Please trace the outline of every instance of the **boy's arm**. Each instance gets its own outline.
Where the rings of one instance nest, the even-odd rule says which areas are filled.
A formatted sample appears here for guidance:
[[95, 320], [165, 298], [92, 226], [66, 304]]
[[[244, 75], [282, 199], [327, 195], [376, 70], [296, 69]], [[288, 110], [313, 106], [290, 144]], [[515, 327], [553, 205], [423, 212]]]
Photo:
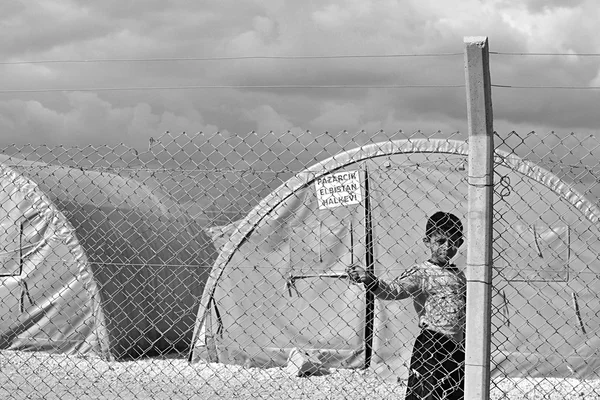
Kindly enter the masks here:
[[388, 281], [372, 276], [369, 284], [365, 283], [365, 287], [370, 291], [378, 298], [384, 300], [399, 300], [408, 298], [420, 290], [420, 278], [418, 268], [412, 267], [393, 280]]
[[352, 266], [346, 269], [350, 279], [358, 283], [363, 283], [368, 291], [370, 291], [378, 298], [384, 300], [394, 300], [405, 299], [409, 297], [420, 289], [420, 278], [418, 269], [414, 267], [406, 271], [399, 277], [391, 281], [382, 280], [378, 278], [373, 274], [358, 266]]

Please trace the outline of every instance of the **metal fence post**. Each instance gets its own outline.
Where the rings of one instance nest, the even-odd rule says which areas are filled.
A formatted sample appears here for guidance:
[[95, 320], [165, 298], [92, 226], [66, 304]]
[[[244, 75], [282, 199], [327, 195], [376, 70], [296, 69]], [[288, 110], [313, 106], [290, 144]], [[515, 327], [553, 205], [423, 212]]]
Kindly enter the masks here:
[[468, 229], [467, 246], [467, 303], [466, 328], [465, 400], [489, 399], [490, 389], [491, 296], [492, 258], [493, 167], [494, 155], [492, 106], [491, 101], [491, 83], [489, 69], [489, 53], [487, 37], [464, 37], [464, 44], [468, 127], [469, 137], [468, 213], [467, 222]]

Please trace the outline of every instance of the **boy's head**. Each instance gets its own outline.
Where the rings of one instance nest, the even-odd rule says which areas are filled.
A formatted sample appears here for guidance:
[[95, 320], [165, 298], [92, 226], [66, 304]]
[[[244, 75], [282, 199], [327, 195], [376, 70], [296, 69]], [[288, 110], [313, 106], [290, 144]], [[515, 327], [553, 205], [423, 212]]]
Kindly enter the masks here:
[[463, 226], [459, 218], [453, 214], [439, 211], [429, 217], [426, 224], [426, 232], [423, 241], [431, 251], [431, 261], [437, 264], [444, 265], [448, 263], [456, 254], [459, 247], [464, 243], [463, 234]]

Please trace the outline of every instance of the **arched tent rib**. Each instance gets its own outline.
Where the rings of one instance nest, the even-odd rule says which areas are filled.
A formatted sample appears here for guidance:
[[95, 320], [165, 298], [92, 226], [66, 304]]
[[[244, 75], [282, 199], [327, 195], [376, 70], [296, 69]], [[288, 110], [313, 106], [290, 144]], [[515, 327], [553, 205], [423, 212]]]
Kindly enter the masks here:
[[238, 247], [260, 221], [276, 207], [291, 196], [298, 190], [309, 185], [318, 178], [336, 171], [341, 168], [370, 158], [392, 154], [413, 153], [442, 153], [466, 155], [466, 147], [465, 143], [457, 141], [429, 140], [407, 140], [405, 141], [393, 141], [373, 144], [357, 148], [331, 157], [308, 168], [304, 171], [299, 173], [281, 185], [249, 212], [247, 216], [238, 223], [237, 227], [223, 247], [216, 260], [206, 285], [200, 304], [199, 322], [196, 327], [194, 339], [199, 328], [204, 322], [214, 290], [214, 286], [223, 272], [224, 267], [231, 258]]
[[[212, 333], [204, 330], [207, 318], [210, 314], [211, 303], [214, 299], [215, 291], [228, 265], [240, 247], [246, 243], [265, 218], [275, 211], [288, 212], [277, 208], [298, 192], [306, 188], [318, 178], [350, 166], [382, 157], [406, 154], [437, 154], [456, 155], [464, 163], [468, 154], [468, 144], [464, 142], [445, 140], [428, 139], [424, 140], [406, 140], [383, 142], [360, 147], [331, 157], [306, 169], [286, 182], [259, 203], [238, 225], [216, 260], [202, 296], [194, 331], [192, 350], [190, 354], [190, 360], [197, 360], [204, 344], [198, 339], [203, 335]], [[534, 182], [547, 193], [552, 193], [574, 210], [577, 216], [570, 217], [582, 225], [586, 220], [585, 236], [594, 241], [581, 257], [581, 261], [592, 259], [597, 248], [597, 234], [600, 211], [573, 187], [539, 166], [502, 151], [496, 151], [495, 164], [500, 172], [515, 173], [527, 180]], [[510, 290], [517, 287], [522, 290], [523, 300], [542, 307], [532, 295], [546, 287], [550, 290], [560, 290], [562, 284], [549, 282], [542, 285], [531, 283], [531, 294], [518, 284], [506, 286], [503, 290]], [[499, 358], [495, 361], [504, 368], [523, 354], [518, 348], [499, 348], [504, 355], [509, 354], [503, 361]], [[564, 374], [567, 369], [561, 367], [541, 368], [541, 375]], [[568, 355], [569, 359], [578, 371], [585, 371], [586, 365], [576, 366], [579, 355]], [[520, 373], [513, 366], [510, 373]], [[561, 222], [562, 216], [556, 216], [555, 220]], [[578, 288], [582, 285], [573, 283]], [[530, 214], [536, 211], [529, 209]], [[578, 354], [584, 354], [582, 349]], [[567, 336], [573, 333], [568, 331]]]
[[[193, 338], [196, 340], [199, 329], [204, 323], [216, 285], [224, 269], [236, 250], [259, 222], [274, 209], [298, 190], [314, 182], [317, 178], [334, 172], [346, 166], [372, 158], [397, 154], [414, 153], [438, 153], [468, 156], [468, 143], [460, 141], [436, 139], [410, 139], [369, 144], [331, 157], [310, 167], [291, 178], [275, 190], [250, 211], [246, 217], [237, 223], [237, 227], [223, 247], [216, 260], [211, 272], [201, 299], [199, 313]], [[527, 177], [543, 183], [548, 188], [566, 199], [590, 221], [596, 224], [600, 218], [600, 210], [573, 187], [562, 181], [553, 174], [531, 162], [522, 159], [515, 155], [499, 150], [495, 150], [495, 164], [503, 165]]]

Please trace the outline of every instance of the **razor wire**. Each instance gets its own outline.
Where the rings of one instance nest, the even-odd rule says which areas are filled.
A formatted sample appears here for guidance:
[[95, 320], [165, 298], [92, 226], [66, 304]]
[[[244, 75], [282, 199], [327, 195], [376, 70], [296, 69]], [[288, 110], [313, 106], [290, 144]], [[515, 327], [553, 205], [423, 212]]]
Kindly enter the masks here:
[[[166, 133], [137, 148], [124, 145], [71, 147], [9, 146], [1, 151], [2, 200], [1, 241], [0, 392], [4, 398], [367, 398], [401, 398], [407, 390], [414, 344], [421, 331], [412, 298], [382, 301], [351, 281], [345, 267], [356, 264], [391, 282], [430, 258], [424, 240], [426, 218], [439, 208], [467, 219], [466, 135], [459, 132], [249, 132], [245, 134], [217, 133]], [[598, 223], [598, 151], [600, 144], [596, 137], [552, 132], [495, 134], [494, 219], [494, 268], [492, 316], [492, 398], [594, 398], [600, 396], [597, 342], [599, 332]], [[450, 374], [433, 379], [440, 388], [455, 377]], [[466, 250], [461, 248], [454, 262], [463, 269]], [[436, 339], [424, 351], [446, 346]]]

